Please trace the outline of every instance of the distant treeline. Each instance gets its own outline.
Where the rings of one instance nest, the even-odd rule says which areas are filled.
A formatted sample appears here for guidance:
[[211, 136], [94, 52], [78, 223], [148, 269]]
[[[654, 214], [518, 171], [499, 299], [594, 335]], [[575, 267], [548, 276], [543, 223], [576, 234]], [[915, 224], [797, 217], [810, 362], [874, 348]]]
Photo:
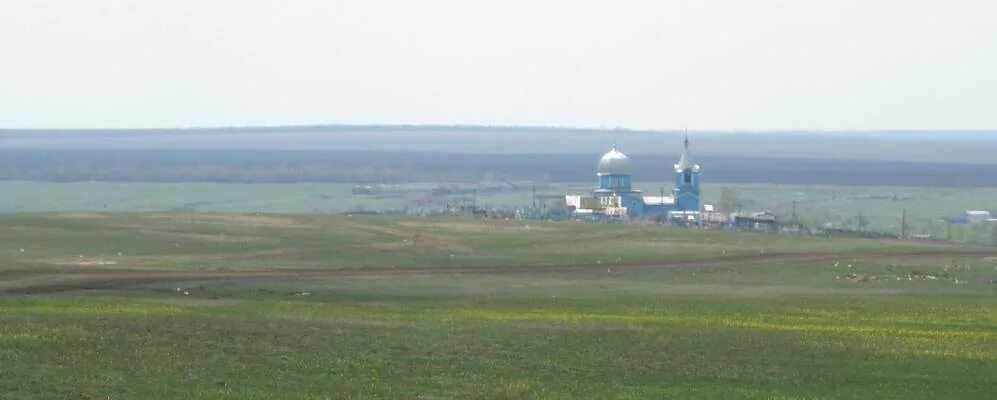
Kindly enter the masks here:
[[[524, 180], [543, 182], [593, 182], [598, 154], [474, 154], [450, 153], [271, 150], [0, 150], [0, 180], [78, 181], [229, 182], [338, 182], [361, 183], [436, 182], [470, 182], [495, 179]], [[703, 167], [703, 179], [712, 182], [747, 183], [865, 185], [960, 187], [997, 186], [997, 164], [924, 163], [887, 161], [861, 161], [785, 158], [703, 156], [696, 159]], [[635, 181], [663, 181], [672, 179], [674, 158], [658, 155], [634, 155]]]
[[[565, 155], [582, 154], [602, 154], [615, 142], [628, 154], [650, 154], [679, 156], [683, 145], [683, 131], [644, 131], [620, 129], [579, 129], [554, 127], [393, 125], [314, 125], [306, 126], [245, 127], [174, 129], [91, 129], [87, 130], [17, 129], [0, 129], [0, 149], [54, 149], [211, 150], [250, 150], [254, 149], [324, 151], [341, 151], [358, 150], [384, 152], [505, 154], [552, 153]], [[836, 132], [793, 131], [747, 132], [695, 131], [689, 134], [696, 155], [779, 158], [796, 158], [997, 164], [997, 131], [922, 131]]]

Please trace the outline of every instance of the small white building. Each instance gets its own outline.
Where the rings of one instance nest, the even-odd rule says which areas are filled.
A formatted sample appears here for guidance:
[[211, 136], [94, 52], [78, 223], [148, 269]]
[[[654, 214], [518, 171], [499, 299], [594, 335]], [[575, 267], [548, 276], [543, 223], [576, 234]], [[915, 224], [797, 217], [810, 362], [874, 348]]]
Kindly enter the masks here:
[[978, 223], [987, 222], [993, 219], [990, 211], [974, 210], [967, 210], [964, 214], [964, 220], [968, 223]]

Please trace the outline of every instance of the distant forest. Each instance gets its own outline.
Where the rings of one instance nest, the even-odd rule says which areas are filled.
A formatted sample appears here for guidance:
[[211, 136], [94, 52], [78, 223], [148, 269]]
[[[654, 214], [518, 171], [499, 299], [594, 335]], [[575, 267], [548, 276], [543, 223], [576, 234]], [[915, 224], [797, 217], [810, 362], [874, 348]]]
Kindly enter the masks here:
[[[362, 183], [441, 182], [474, 182], [482, 180], [524, 180], [540, 182], [593, 182], [598, 154], [471, 154], [463, 153], [272, 150], [102, 150], [0, 149], [0, 180], [89, 181], [211, 182], [268, 183], [317, 182]], [[723, 183], [755, 183], [964, 187], [997, 186], [997, 164], [927, 163], [920, 162], [717, 156], [700, 156], [695, 159], [702, 165], [704, 181]], [[672, 179], [673, 156], [632, 154], [636, 169], [635, 181], [664, 181]]]
[[[506, 154], [553, 153], [566, 155], [581, 154], [602, 154], [615, 142], [626, 154], [677, 155], [681, 152], [683, 132], [677, 130], [657, 131], [641, 131], [621, 129], [583, 129], [540, 127], [521, 127], [370, 125], [319, 125], [311, 126], [157, 129], [34, 130], [0, 129], [0, 149], [54, 149], [210, 150], [305, 150], [342, 151], [357, 150], [381, 152]], [[694, 155], [739, 157], [936, 162], [997, 164], [997, 131], [908, 131], [854, 132], [728, 132], [694, 131], [689, 133]]]

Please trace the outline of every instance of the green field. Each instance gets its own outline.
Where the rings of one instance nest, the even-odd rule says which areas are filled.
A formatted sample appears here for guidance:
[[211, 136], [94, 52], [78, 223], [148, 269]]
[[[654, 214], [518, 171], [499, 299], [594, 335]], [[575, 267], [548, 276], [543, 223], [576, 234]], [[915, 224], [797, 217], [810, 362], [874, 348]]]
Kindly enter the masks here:
[[806, 254], [816, 252], [846, 259], [868, 253], [898, 253], [928, 249], [959, 249], [945, 245], [852, 239], [827, 239], [763, 234], [743, 234], [722, 230], [693, 230], [654, 226], [568, 222], [512, 221], [450, 217], [414, 217], [398, 218], [364, 215], [336, 214], [317, 215], [186, 213], [17, 213], [0, 215], [0, 269], [71, 267], [103, 267], [172, 270], [231, 270], [366, 267], [464, 267], [647, 263], [774, 254]]
[[711, 398], [803, 399], [878, 398], [887, 399], [992, 398], [997, 382], [997, 248], [850, 239], [821, 239], [753, 233], [559, 222], [540, 223], [445, 217], [406, 218], [377, 216], [171, 213], [105, 214], [18, 214], [0, 216], [0, 399], [71, 398], [131, 399], [142, 398], [393, 398], [432, 399], [497, 398]]

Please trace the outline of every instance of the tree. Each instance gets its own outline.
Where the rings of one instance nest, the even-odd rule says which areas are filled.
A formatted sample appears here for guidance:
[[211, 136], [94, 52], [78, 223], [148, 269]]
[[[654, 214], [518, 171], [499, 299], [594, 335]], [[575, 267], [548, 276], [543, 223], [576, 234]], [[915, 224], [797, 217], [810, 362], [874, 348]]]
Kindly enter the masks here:
[[738, 202], [736, 190], [728, 187], [723, 187], [721, 190], [721, 197], [719, 207], [719, 211], [724, 214], [728, 215], [732, 213], [736, 210], [736, 206]]

